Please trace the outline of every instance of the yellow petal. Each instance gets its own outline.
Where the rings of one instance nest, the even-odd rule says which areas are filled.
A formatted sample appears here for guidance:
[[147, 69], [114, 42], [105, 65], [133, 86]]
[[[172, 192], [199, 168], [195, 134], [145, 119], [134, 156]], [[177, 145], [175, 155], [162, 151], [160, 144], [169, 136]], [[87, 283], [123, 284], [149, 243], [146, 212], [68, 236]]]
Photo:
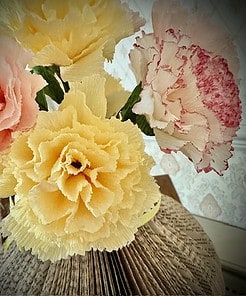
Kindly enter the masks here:
[[88, 183], [85, 178], [83, 174], [79, 174], [75, 176], [70, 176], [66, 173], [63, 173], [59, 179], [57, 181], [59, 188], [63, 194], [68, 200], [73, 201], [77, 201], [78, 198], [80, 193], [82, 192], [84, 187], [87, 186]]
[[59, 110], [62, 111], [68, 110], [72, 105], [75, 111], [76, 109], [76, 114], [78, 118], [77, 118], [80, 123], [84, 122], [89, 124], [94, 122], [96, 119], [96, 117], [92, 116], [92, 112], [91, 111], [86, 104], [86, 95], [80, 89], [80, 83], [72, 83], [69, 92], [65, 94], [64, 99], [60, 105], [59, 106]]
[[108, 209], [112, 204], [114, 200], [115, 193], [113, 192], [112, 192], [106, 188], [98, 188], [94, 186], [91, 200], [87, 203], [86, 202], [86, 207], [97, 217], [105, 214]]
[[83, 202], [80, 202], [77, 210], [75, 214], [68, 219], [66, 224], [65, 231], [71, 233], [83, 230], [84, 231], [93, 233], [99, 230], [102, 226], [104, 221], [104, 217], [95, 217], [86, 207]]
[[83, 77], [80, 84], [76, 84], [79, 88], [79, 90], [86, 94], [86, 105], [89, 107], [93, 114], [101, 118], [105, 118], [106, 115], [107, 103], [105, 95], [105, 84], [106, 80], [103, 76], [97, 75], [93, 75], [88, 77]]
[[[129, 121], [122, 122], [114, 117], [109, 119], [96, 117], [86, 104], [87, 94], [92, 94], [94, 90], [76, 88], [76, 83], [66, 95], [58, 110], [53, 112], [42, 112], [34, 129], [24, 134], [26, 138], [19, 141], [27, 152], [28, 165], [25, 164], [26, 156], [15, 147], [11, 154], [11, 163], [18, 159], [15, 166], [10, 166], [18, 183], [15, 189], [17, 194], [21, 193], [19, 201], [11, 208], [10, 215], [0, 223], [4, 234], [17, 241], [18, 246], [26, 250], [31, 249], [40, 259], [56, 261], [74, 254], [83, 254], [92, 248], [101, 250], [106, 249], [110, 251], [126, 245], [133, 240], [139, 226], [141, 218], [145, 213], [149, 213], [160, 198], [159, 188], [149, 174], [153, 161], [144, 151], [145, 146], [140, 130]], [[74, 159], [84, 163], [86, 167], [72, 168], [71, 163]], [[95, 83], [89, 85], [94, 88]]]
[[[16, 137], [12, 145], [10, 153], [10, 157], [13, 159], [16, 166], [22, 166], [27, 167], [29, 162], [33, 159], [33, 152], [31, 148], [27, 145], [26, 145], [28, 141], [28, 134], [24, 133], [20, 133], [19, 132], [18, 137]], [[22, 147], [22, 149], [19, 148]]]
[[47, 224], [60, 219], [72, 213], [76, 207], [76, 203], [70, 201], [62, 195], [60, 191], [47, 191], [42, 184], [36, 186], [30, 191], [29, 198], [29, 202], [32, 209], [35, 214], [40, 220], [42, 224]]
[[[76, 119], [76, 113], [73, 106], [69, 106], [71, 107], [64, 109], [60, 108], [61, 112], [59, 111], [51, 111], [47, 112], [45, 111], [41, 111], [38, 116], [37, 123], [36, 125], [37, 129], [46, 129], [52, 131], [50, 132], [60, 131], [63, 129], [71, 128], [73, 125], [73, 123]], [[76, 101], [76, 98], [73, 99]], [[78, 104], [80, 103], [79, 101]], [[40, 135], [41, 137], [41, 132]]]
[[3, 198], [11, 196], [15, 194], [15, 192], [14, 190], [17, 182], [13, 175], [13, 168], [8, 153], [9, 150], [1, 153], [0, 154], [0, 198]]
[[105, 92], [107, 100], [107, 118], [109, 118], [114, 115], [119, 111], [121, 107], [123, 107], [130, 95], [130, 93], [129, 92], [124, 90], [124, 88], [120, 85], [120, 81], [119, 80], [114, 78], [110, 75], [105, 74], [106, 79], [105, 88]]
[[[63, 66], [70, 65], [71, 65], [73, 61], [67, 56], [67, 54], [62, 51], [54, 45], [52, 44], [48, 44], [39, 51], [36, 54], [32, 59], [30, 66], [32, 67], [36, 65], [50, 65], [52, 60], [53, 65], [54, 64]], [[37, 36], [37, 38], [38, 40], [39, 36]]]
[[[101, 115], [102, 118], [104, 118], [106, 113], [106, 99], [103, 91], [102, 95], [99, 91], [101, 89], [93, 91], [89, 89], [89, 85], [97, 88], [96, 83], [98, 77], [99, 88], [101, 82], [101, 87], [103, 90], [103, 77], [101, 80], [100, 76], [93, 76], [87, 78], [81, 83], [76, 82], [74, 83], [70, 83], [71, 87], [69, 92], [65, 94], [63, 102], [59, 105], [59, 110], [63, 110], [72, 105], [74, 107], [75, 107], [79, 122], [82, 123], [96, 125], [101, 125], [99, 117], [94, 115], [92, 110], [88, 107], [90, 106], [96, 113]], [[87, 99], [86, 91], [89, 94]], [[88, 105], [86, 104], [88, 99]], [[95, 98], [93, 95], [94, 92]], [[98, 108], [98, 110], [95, 109]]]
[[104, 73], [103, 67], [104, 63], [104, 59], [102, 51], [102, 46], [101, 46], [86, 55], [86, 57], [83, 57], [78, 60], [73, 64], [69, 66], [60, 68], [61, 76], [64, 81], [68, 81], [70, 82], [77, 81], [81, 81], [81, 77], [85, 76], [89, 76], [95, 74], [95, 73], [102, 74]]

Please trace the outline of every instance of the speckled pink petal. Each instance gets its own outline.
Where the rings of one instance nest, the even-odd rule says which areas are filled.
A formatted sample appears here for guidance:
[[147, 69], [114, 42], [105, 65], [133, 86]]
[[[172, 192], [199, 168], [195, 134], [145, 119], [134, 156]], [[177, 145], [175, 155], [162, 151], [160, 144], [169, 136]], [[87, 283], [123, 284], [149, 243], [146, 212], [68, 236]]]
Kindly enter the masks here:
[[165, 39], [165, 31], [171, 28], [176, 31], [181, 30], [182, 34], [188, 35], [192, 41], [193, 44], [198, 44], [203, 48], [216, 54], [222, 54], [228, 61], [230, 68], [235, 75], [238, 73], [239, 63], [232, 37], [227, 30], [213, 20], [202, 11], [189, 11], [183, 7], [179, 1], [167, 1], [159, 0], [154, 3], [152, 11], [152, 18], [154, 34], [164, 41]]
[[212, 56], [206, 51], [196, 46], [194, 54], [192, 57], [192, 71], [196, 77], [198, 90], [199, 90], [203, 104], [214, 113], [221, 123], [223, 125], [227, 127], [238, 127], [241, 119], [241, 105], [239, 97], [239, 90], [232, 73], [230, 71], [226, 60], [220, 56]]
[[138, 72], [138, 79], [143, 82], [143, 90], [141, 94], [141, 100], [132, 110], [139, 114], [145, 114], [150, 126], [154, 128], [156, 139], [162, 151], [169, 153], [173, 151], [182, 151], [194, 164], [198, 171], [204, 170], [206, 172], [213, 170], [220, 174], [227, 168], [232, 149], [231, 144], [241, 121], [242, 110], [237, 83], [237, 60], [235, 48], [232, 43], [232, 39], [225, 30], [214, 24], [201, 12], [188, 12], [176, 1], [163, 1], [159, 0], [154, 3], [152, 17], [154, 32], [137, 39], [134, 49], [131, 51], [130, 60], [133, 56], [133, 69]]

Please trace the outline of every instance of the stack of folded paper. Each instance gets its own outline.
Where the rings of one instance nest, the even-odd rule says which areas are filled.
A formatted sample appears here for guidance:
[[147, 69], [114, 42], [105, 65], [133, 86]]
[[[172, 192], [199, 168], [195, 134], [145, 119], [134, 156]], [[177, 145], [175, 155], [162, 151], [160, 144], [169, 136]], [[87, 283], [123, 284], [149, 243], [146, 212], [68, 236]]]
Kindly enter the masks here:
[[59, 260], [55, 264], [48, 261], [41, 261], [29, 252], [22, 252], [17, 249], [13, 242], [6, 253], [2, 248], [0, 256], [0, 295], [18, 295], [22, 294], [35, 295], [129, 295], [185, 295], [220, 295], [224, 293], [224, 283], [219, 260], [211, 242], [198, 223], [184, 208], [181, 204], [167, 196], [163, 195], [160, 211], [153, 220], [148, 223], [139, 230], [134, 241], [128, 246], [117, 251], [109, 252], [89, 251], [85, 256], [75, 255], [68, 259]]

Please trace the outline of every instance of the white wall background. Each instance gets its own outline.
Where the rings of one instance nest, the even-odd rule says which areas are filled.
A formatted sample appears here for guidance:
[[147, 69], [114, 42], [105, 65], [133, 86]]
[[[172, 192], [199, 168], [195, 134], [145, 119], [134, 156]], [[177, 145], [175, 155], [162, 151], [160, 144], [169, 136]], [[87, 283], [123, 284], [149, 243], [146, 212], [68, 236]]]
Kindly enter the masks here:
[[[240, 86], [240, 95], [243, 105], [243, 120], [237, 137], [234, 142], [234, 155], [229, 162], [229, 168], [224, 174], [224, 176], [218, 176], [214, 171], [207, 174], [203, 173], [197, 173], [194, 168], [192, 163], [184, 156], [180, 153], [168, 155], [161, 153], [153, 138], [146, 137], [146, 151], [153, 156], [156, 162], [156, 166], [152, 170], [152, 175], [169, 174], [173, 182], [183, 204], [191, 213], [196, 214], [246, 229], [246, 110], [246, 22], [246, 1], [242, 0], [182, 0], [183, 4], [194, 10], [198, 8], [202, 9], [217, 21], [222, 23], [234, 37], [237, 47], [240, 60], [240, 67], [239, 78], [241, 79]], [[136, 86], [135, 79], [128, 66], [129, 64], [128, 54], [134, 43], [135, 37], [131, 37], [122, 41], [117, 47], [115, 58], [112, 64], [106, 64], [106, 69], [115, 76], [122, 79], [122, 84], [126, 89], [131, 90]], [[145, 32], [152, 32], [151, 19], [151, 14], [152, 0], [125, 0], [134, 11], [139, 11], [142, 16], [146, 19]]]

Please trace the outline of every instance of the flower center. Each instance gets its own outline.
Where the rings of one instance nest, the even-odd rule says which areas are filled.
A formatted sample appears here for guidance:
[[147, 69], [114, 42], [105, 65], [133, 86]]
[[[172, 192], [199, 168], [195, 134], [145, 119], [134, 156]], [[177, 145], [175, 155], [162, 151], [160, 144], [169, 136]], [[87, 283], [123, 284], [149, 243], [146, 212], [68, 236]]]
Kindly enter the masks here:
[[74, 161], [72, 161], [71, 164], [74, 168], [79, 169], [83, 166], [82, 165], [80, 161], [76, 160]]

